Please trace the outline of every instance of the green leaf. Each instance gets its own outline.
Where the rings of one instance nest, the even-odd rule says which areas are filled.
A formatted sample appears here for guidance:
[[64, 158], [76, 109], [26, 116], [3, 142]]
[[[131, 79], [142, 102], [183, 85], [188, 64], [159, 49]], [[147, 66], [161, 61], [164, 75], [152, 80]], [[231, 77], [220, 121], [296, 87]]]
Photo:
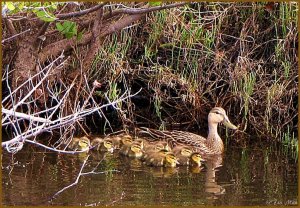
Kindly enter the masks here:
[[64, 28], [62, 24], [58, 22], [57, 24], [56, 22], [56, 27], [59, 32], [61, 32], [65, 29]]
[[42, 10], [40, 10], [36, 12], [37, 17], [46, 22], [51, 22], [55, 20], [56, 19], [55, 16]]
[[6, 4], [7, 8], [11, 11], [15, 10], [15, 7], [13, 3], [11, 2], [6, 2]]
[[22, 3], [19, 3], [18, 8], [21, 12], [24, 7], [24, 2], [20, 2]]
[[155, 1], [153, 2], [149, 2], [149, 5], [152, 6], [159, 6], [163, 3], [160, 1]]
[[62, 33], [65, 37], [69, 39], [76, 35], [77, 35], [77, 26], [75, 22], [67, 21], [66, 20], [63, 24], [59, 23], [56, 24], [56, 27], [58, 31]]

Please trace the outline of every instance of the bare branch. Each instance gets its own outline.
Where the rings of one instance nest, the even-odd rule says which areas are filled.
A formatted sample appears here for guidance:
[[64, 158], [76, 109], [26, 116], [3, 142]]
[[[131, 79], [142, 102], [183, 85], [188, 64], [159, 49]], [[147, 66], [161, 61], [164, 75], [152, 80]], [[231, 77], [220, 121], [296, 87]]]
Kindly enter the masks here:
[[177, 3], [165, 5], [153, 7], [147, 8], [133, 8], [127, 9], [129, 8], [124, 9], [116, 10], [112, 12], [112, 16], [118, 15], [121, 14], [127, 14], [131, 15], [138, 14], [145, 14], [150, 12], [157, 11], [165, 9], [171, 9], [169, 8], [179, 7], [187, 4], [190, 2], [185, 2], [181, 3]]
[[19, 117], [27, 120], [37, 121], [36, 122], [48, 123], [52, 122], [50, 120], [39, 117], [37, 117], [23, 113], [12, 111], [14, 110], [9, 110], [2, 107], [2, 113], [4, 113], [15, 117]]
[[83, 10], [78, 12], [74, 12], [65, 14], [59, 14], [55, 16], [61, 20], [63, 19], [67, 19], [69, 18], [81, 16], [95, 11], [102, 8], [102, 7], [108, 3], [109, 2], [106, 2], [102, 3], [98, 5], [88, 9]]
[[2, 44], [6, 42], [6, 41], [10, 41], [19, 36], [32, 30], [30, 29], [28, 29], [20, 33], [14, 35], [1, 41]]

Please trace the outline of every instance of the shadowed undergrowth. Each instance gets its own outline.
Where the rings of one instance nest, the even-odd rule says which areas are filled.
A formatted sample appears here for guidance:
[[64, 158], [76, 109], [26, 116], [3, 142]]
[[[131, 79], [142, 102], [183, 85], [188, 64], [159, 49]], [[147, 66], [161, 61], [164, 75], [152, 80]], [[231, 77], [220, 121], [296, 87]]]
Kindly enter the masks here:
[[[133, 94], [142, 88], [140, 93], [125, 102], [118, 103], [115, 108], [107, 107], [104, 111], [109, 123], [95, 114], [82, 121], [81, 129], [86, 129], [86, 132], [95, 132], [108, 133], [113, 130], [126, 129], [135, 126], [148, 126], [161, 129], [177, 129], [195, 132], [204, 131], [207, 127], [207, 115], [210, 109], [215, 106], [221, 106], [226, 109], [231, 119], [235, 124], [239, 124], [239, 129], [249, 136], [254, 133], [269, 139], [279, 141], [286, 145], [294, 154], [298, 154], [297, 124], [298, 94], [298, 75], [297, 71], [298, 59], [298, 3], [293, 3], [205, 3], [190, 3], [181, 7], [151, 13], [141, 20], [117, 33], [104, 37], [90, 69], [81, 73], [86, 76], [87, 82], [92, 83], [95, 79], [101, 84], [101, 88], [94, 90], [92, 102], [99, 104], [107, 102], [106, 96], [112, 101], [128, 90]], [[79, 57], [89, 50], [85, 47], [79, 47], [75, 46], [71, 63], [64, 69], [67, 74], [80, 66]], [[88, 96], [86, 85], [78, 85], [78, 96], [83, 102]], [[66, 78], [65, 83], [70, 84]]]

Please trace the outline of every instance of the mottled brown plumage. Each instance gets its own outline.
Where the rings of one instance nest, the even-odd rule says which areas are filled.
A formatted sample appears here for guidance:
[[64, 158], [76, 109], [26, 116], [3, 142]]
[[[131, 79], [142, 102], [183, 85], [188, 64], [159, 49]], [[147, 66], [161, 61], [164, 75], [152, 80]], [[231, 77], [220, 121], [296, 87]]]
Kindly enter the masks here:
[[201, 154], [205, 154], [210, 155], [223, 153], [224, 149], [223, 142], [219, 135], [217, 131], [218, 123], [222, 123], [226, 126], [231, 129], [237, 129], [237, 127], [230, 122], [228, 118], [224, 109], [220, 107], [214, 107], [210, 112], [208, 116], [208, 120], [209, 132], [207, 139], [201, 136], [193, 133], [173, 130], [174, 131], [163, 131], [142, 127], [138, 134], [144, 135], [148, 135], [149, 142], [150, 141], [164, 140], [169, 143], [172, 148], [178, 145], [184, 145], [188, 146], [192, 148], [194, 152], [200, 152]]

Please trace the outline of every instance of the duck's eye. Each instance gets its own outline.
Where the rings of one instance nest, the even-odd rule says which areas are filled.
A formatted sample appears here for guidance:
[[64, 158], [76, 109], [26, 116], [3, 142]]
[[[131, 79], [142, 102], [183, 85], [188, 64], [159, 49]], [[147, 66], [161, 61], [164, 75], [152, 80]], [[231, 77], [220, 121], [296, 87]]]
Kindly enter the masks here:
[[217, 111], [214, 113], [219, 114], [221, 114]]

